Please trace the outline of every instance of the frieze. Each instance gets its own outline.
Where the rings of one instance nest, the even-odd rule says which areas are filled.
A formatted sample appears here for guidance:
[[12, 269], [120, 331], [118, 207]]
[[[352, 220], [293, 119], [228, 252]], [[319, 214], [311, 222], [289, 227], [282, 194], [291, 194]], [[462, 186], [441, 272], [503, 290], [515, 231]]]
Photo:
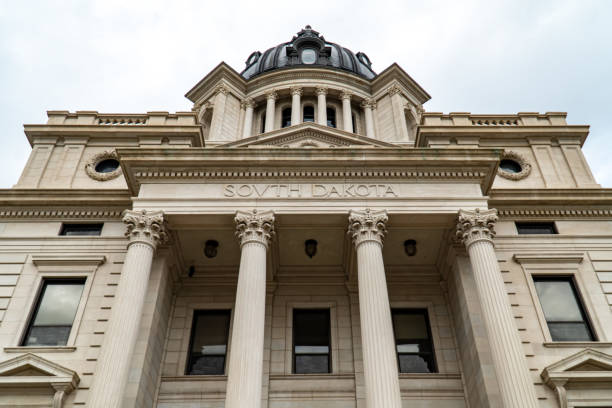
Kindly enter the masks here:
[[321, 198], [329, 199], [338, 198], [394, 198], [399, 197], [397, 187], [389, 184], [367, 184], [362, 184], [227, 184], [223, 185], [223, 196], [227, 198]]
[[97, 219], [104, 218], [120, 218], [123, 210], [96, 210], [74, 209], [18, 209], [13, 210], [4, 210], [0, 211], [0, 218], [68, 218], [72, 219], [79, 218], [93, 218]]

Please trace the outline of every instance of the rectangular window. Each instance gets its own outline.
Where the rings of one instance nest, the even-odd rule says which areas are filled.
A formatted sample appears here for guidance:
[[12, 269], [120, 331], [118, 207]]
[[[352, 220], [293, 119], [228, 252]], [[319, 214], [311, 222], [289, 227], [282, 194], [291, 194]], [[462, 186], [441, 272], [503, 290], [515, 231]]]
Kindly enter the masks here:
[[392, 309], [392, 316], [400, 373], [433, 373], [437, 371], [427, 309]]
[[67, 343], [84, 287], [85, 279], [57, 279], [55, 280], [45, 280], [32, 318], [21, 346], [65, 346]]
[[201, 310], [194, 312], [188, 360], [186, 371], [186, 375], [224, 375], [225, 369], [231, 312], [230, 310]]
[[293, 314], [293, 348], [294, 353], [293, 372], [297, 374], [306, 374], [327, 373], [331, 373], [330, 342], [330, 313], [329, 309], [294, 309]]
[[575, 287], [572, 277], [551, 277], [537, 276], [533, 278], [540, 303], [553, 341], [594, 341], [593, 333], [585, 314], [584, 309]]
[[60, 231], [60, 236], [98, 236], [101, 234], [103, 223], [68, 224], [64, 223]]
[[556, 228], [554, 222], [517, 222], [515, 224], [519, 235], [520, 234], [556, 234], [558, 233]]

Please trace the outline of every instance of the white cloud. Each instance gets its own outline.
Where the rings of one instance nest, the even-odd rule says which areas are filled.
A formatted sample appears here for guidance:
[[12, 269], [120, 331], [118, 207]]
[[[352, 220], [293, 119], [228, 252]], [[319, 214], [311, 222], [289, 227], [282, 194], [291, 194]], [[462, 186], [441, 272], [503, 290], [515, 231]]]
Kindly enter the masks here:
[[223, 59], [240, 72], [249, 53], [289, 40], [303, 25], [310, 24], [330, 40], [367, 53], [378, 71], [396, 61], [434, 97], [425, 107], [431, 111], [469, 111], [481, 113], [513, 113], [519, 111], [568, 111], [570, 124], [592, 124], [585, 152], [599, 182], [606, 186], [612, 186], [606, 137], [612, 130], [609, 98], [612, 88], [608, 77], [612, 69], [612, 48], [608, 43], [612, 33], [608, 19], [612, 4], [604, 1], [469, 1], [465, 2], [381, 1], [301, 1], [233, 2], [148, 0], [144, 1], [107, 0], [85, 1], [56, 1], [0, 2], [0, 136], [2, 143], [0, 166], [0, 186], [8, 187], [16, 182], [29, 154], [29, 147], [23, 133], [22, 123], [44, 123], [47, 109], [92, 109], [104, 112], [142, 112], [162, 109], [172, 111], [190, 109], [184, 93]]

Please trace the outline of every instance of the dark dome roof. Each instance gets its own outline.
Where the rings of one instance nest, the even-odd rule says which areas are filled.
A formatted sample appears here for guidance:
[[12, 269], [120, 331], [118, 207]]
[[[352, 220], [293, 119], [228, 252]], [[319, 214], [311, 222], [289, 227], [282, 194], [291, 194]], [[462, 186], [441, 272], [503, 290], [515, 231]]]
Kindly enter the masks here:
[[331, 42], [327, 42], [318, 32], [313, 30], [310, 26], [306, 26], [289, 42], [280, 44], [267, 50], [263, 54], [258, 51], [252, 53], [246, 61], [246, 67], [240, 74], [246, 79], [250, 79], [262, 73], [284, 68], [312, 66], [319, 67], [329, 67], [344, 70], [368, 79], [372, 79], [377, 75], [371, 68], [371, 63], [367, 55], [361, 52], [355, 54], [348, 49]]

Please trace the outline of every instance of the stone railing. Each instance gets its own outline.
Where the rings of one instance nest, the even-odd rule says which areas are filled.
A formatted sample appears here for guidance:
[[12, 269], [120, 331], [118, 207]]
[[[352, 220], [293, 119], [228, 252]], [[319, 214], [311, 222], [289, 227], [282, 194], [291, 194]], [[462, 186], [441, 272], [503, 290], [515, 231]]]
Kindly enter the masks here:
[[491, 127], [542, 126], [562, 126], [566, 125], [566, 112], [548, 112], [543, 114], [535, 112], [520, 112], [514, 115], [495, 115], [473, 114], [466, 112], [452, 112], [448, 114], [429, 112], [423, 113], [423, 125], [428, 126], [468, 126]]
[[194, 112], [177, 112], [173, 114], [162, 111], [149, 112], [141, 114], [113, 114], [99, 113], [96, 111], [78, 111], [74, 112], [64, 111], [48, 111], [48, 125], [90, 125], [109, 126], [183, 126], [196, 125], [196, 117]]

